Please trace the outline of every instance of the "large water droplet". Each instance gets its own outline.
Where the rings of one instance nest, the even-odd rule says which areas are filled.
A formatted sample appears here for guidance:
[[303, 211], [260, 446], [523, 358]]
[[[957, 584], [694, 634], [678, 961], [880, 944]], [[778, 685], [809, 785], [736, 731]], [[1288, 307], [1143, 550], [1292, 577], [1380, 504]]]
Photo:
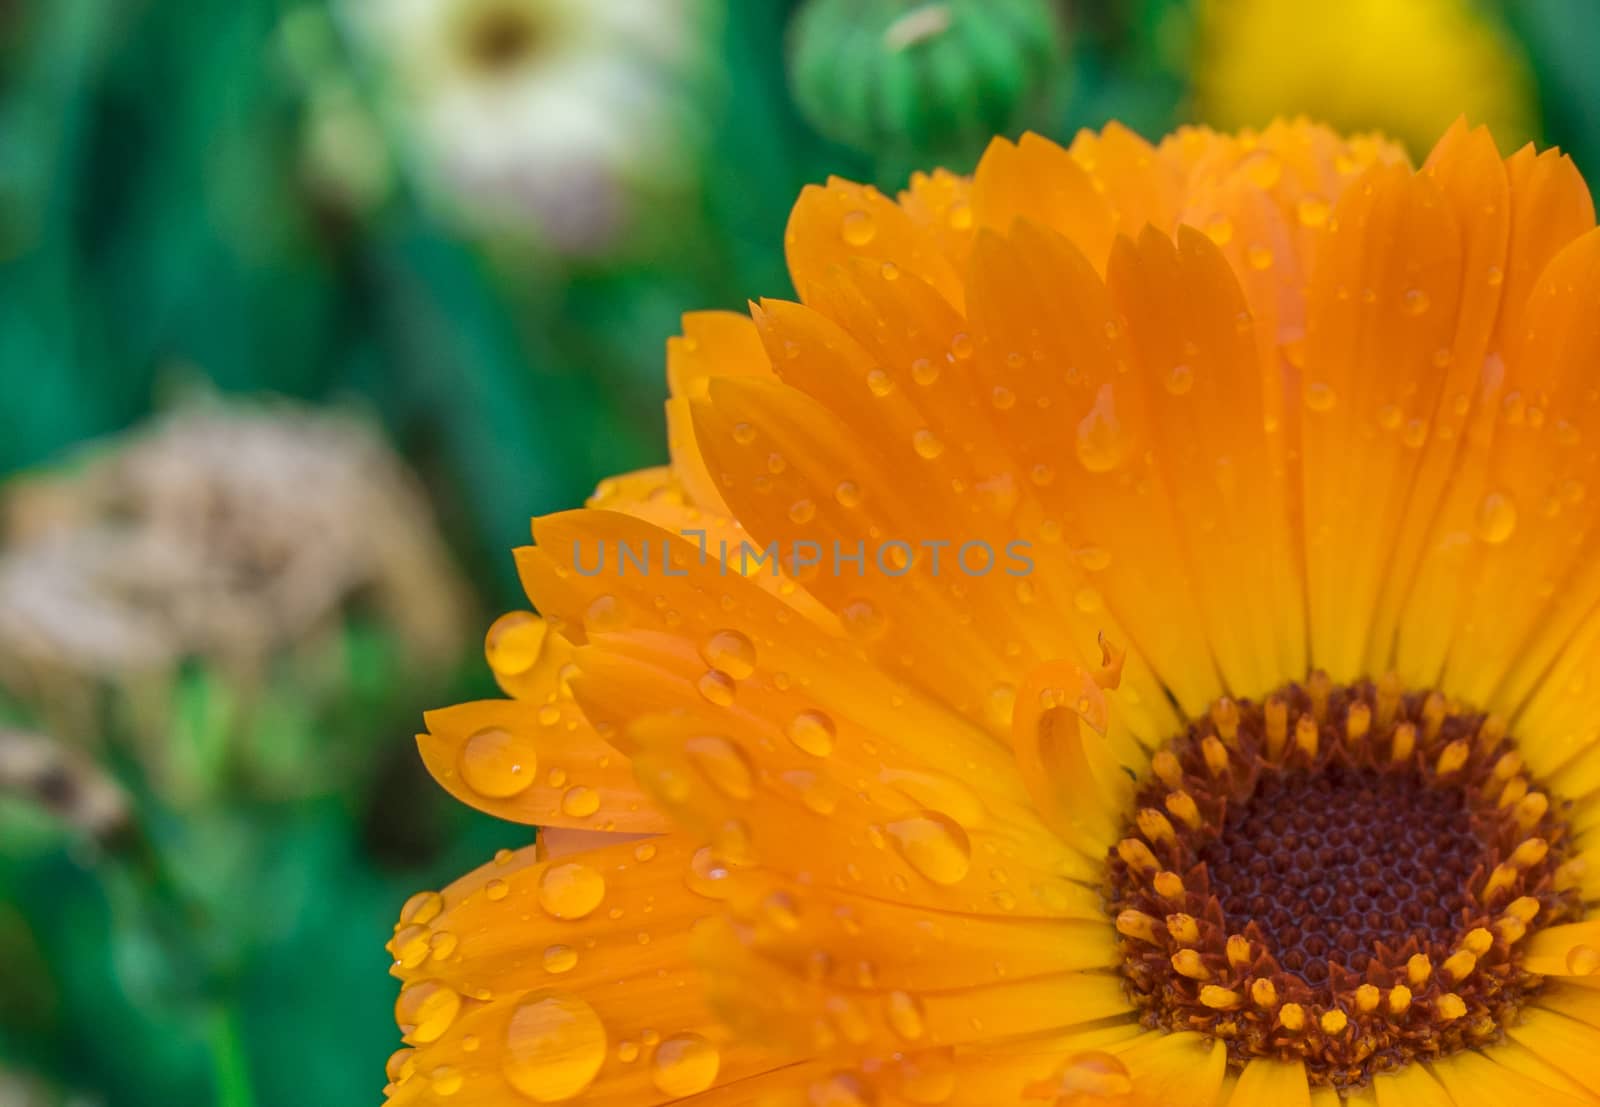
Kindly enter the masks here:
[[900, 1036], [908, 1041], [914, 1041], [922, 1037], [926, 1031], [925, 1020], [920, 1002], [910, 994], [898, 990], [890, 993], [885, 1000], [886, 1017], [892, 1029]]
[[443, 911], [443, 898], [437, 891], [418, 891], [406, 901], [399, 914], [399, 926], [427, 924]]
[[698, 1034], [684, 1034], [663, 1040], [656, 1049], [651, 1065], [653, 1084], [664, 1094], [674, 1098], [697, 1094], [711, 1087], [715, 1081], [720, 1067], [720, 1056], [716, 1047]]
[[717, 669], [709, 669], [697, 680], [697, 687], [701, 695], [709, 702], [717, 706], [726, 707], [731, 705], [735, 698], [735, 684], [731, 677]]
[[520, 794], [533, 784], [537, 761], [534, 751], [510, 732], [500, 727], [488, 727], [473, 733], [463, 745], [459, 758], [459, 769], [466, 784], [477, 794], [490, 798], [506, 798]]
[[395, 1020], [406, 1041], [419, 1045], [434, 1042], [443, 1036], [458, 1016], [462, 1005], [462, 997], [456, 991], [436, 981], [428, 980], [409, 985], [401, 991], [395, 1005]]
[[492, 670], [498, 674], [512, 676], [526, 672], [537, 662], [547, 633], [547, 627], [542, 619], [530, 612], [513, 611], [500, 616], [490, 627], [485, 637], [485, 655]]
[[876, 235], [877, 228], [872, 216], [867, 211], [855, 210], [846, 213], [841, 222], [841, 237], [850, 246], [861, 247], [870, 243]]
[[687, 886], [696, 893], [711, 899], [723, 899], [731, 894], [730, 872], [727, 866], [717, 858], [709, 847], [700, 847], [692, 857], [686, 879]]
[[1503, 543], [1510, 538], [1515, 529], [1517, 521], [1517, 509], [1509, 495], [1501, 492], [1491, 492], [1481, 501], [1476, 520], [1477, 535], [1485, 542], [1494, 545]]
[[1124, 447], [1122, 427], [1115, 413], [1113, 390], [1110, 384], [1103, 384], [1099, 389], [1094, 407], [1079, 421], [1076, 436], [1076, 455], [1083, 468], [1091, 472], [1106, 472], [1116, 467], [1122, 459]]
[[605, 879], [593, 868], [579, 861], [549, 867], [540, 878], [538, 896], [541, 906], [554, 917], [564, 919], [584, 918], [598, 907], [605, 895]]
[[742, 680], [751, 676], [756, 666], [756, 650], [751, 640], [741, 632], [732, 628], [718, 631], [709, 637], [702, 647], [701, 654], [708, 665], [725, 673], [736, 680]]
[[603, 1024], [591, 1006], [577, 997], [553, 993], [536, 993], [518, 1006], [508, 1023], [502, 1067], [507, 1082], [519, 1092], [538, 1103], [556, 1103], [572, 1099], [590, 1085], [599, 1072], [607, 1053], [607, 1037]]
[[835, 724], [828, 715], [820, 711], [806, 710], [796, 714], [786, 729], [787, 736], [800, 750], [818, 757], [828, 756], [833, 750], [836, 734]]
[[934, 811], [925, 812], [888, 823], [884, 829], [911, 866], [932, 882], [943, 885], [957, 884], [968, 874], [971, 862], [971, 847], [965, 831], [950, 817]]
[[599, 793], [594, 789], [586, 786], [578, 785], [567, 790], [563, 795], [561, 805], [563, 813], [569, 816], [579, 818], [591, 816], [598, 811], [601, 803]]

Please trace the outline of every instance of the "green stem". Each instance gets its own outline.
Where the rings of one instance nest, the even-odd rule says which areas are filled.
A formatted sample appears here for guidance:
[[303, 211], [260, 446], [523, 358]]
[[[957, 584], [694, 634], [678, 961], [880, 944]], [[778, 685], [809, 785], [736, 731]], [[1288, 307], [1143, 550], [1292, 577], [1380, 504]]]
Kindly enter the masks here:
[[220, 1006], [213, 1011], [211, 1031], [211, 1051], [216, 1083], [217, 1107], [253, 1107], [254, 1099], [249, 1079], [247, 1059], [236, 1009], [230, 1006]]

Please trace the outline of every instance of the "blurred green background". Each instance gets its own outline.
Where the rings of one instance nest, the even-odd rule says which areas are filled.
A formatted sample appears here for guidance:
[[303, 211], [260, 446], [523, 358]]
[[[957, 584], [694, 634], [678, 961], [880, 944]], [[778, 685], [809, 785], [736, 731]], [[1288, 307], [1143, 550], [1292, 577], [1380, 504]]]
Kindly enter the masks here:
[[780, 245], [789, 205], [803, 185], [836, 173], [895, 189], [919, 165], [971, 169], [989, 134], [1030, 127], [1060, 139], [1117, 117], [1150, 137], [1194, 119], [1232, 127], [1302, 110], [1345, 127], [1385, 127], [1423, 155], [1428, 139], [1462, 111], [1511, 142], [1559, 142], [1591, 173], [1600, 166], [1600, 8], [1583, 0], [1288, 3], [1283, 0], [809, 0], [0, 0], [0, 775], [0, 1104], [346, 1104], [379, 1099], [383, 1060], [398, 1043], [383, 945], [400, 902], [533, 835], [466, 812], [426, 780], [409, 739], [424, 708], [493, 692], [478, 644], [490, 618], [520, 601], [508, 549], [526, 540], [528, 516], [578, 503], [604, 475], [664, 459], [662, 345], [682, 312], [789, 293]]

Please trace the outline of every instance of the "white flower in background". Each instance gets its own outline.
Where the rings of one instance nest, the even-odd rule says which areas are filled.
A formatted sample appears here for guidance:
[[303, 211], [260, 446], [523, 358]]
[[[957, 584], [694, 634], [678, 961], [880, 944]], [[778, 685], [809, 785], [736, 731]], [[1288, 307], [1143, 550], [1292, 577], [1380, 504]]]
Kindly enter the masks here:
[[378, 55], [392, 93], [390, 110], [414, 146], [425, 179], [465, 216], [481, 225], [526, 227], [571, 253], [602, 249], [623, 225], [631, 192], [683, 180], [692, 165], [693, 114], [687, 89], [709, 38], [702, 0], [343, 0], [357, 37]]

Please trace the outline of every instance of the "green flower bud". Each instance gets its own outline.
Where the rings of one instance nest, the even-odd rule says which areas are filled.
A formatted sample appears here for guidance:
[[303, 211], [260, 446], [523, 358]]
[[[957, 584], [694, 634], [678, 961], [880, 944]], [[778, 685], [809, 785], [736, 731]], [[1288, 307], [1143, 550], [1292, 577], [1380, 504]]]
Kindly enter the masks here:
[[1055, 88], [1064, 68], [1062, 35], [1049, 2], [1040, 0], [811, 0], [800, 9], [792, 29], [791, 76], [795, 98], [810, 123], [825, 136], [853, 148], [890, 158], [914, 155], [973, 160], [992, 135], [1012, 129]]

